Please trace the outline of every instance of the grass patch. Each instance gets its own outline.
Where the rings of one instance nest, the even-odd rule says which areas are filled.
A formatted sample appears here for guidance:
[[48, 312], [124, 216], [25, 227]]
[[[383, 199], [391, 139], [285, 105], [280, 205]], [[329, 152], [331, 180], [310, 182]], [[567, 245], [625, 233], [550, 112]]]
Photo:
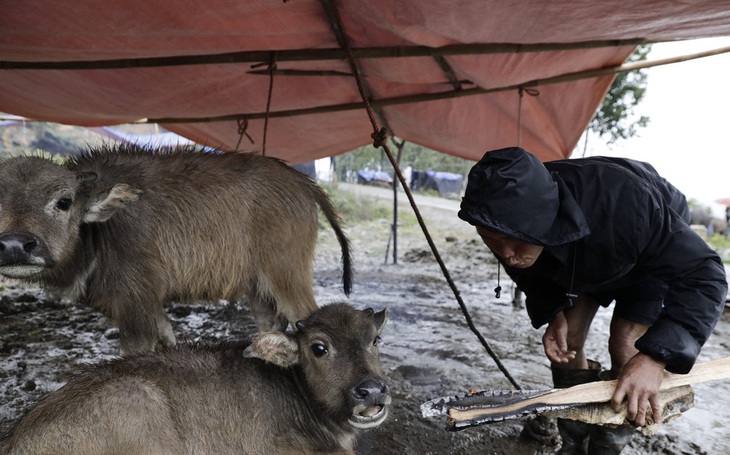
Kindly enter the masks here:
[[[392, 221], [393, 213], [392, 203], [376, 198], [360, 196], [346, 191], [342, 191], [330, 185], [321, 185], [330, 196], [337, 212], [347, 224], [378, 220], [382, 219]], [[415, 215], [408, 210], [399, 210], [398, 214], [399, 224], [418, 224]]]
[[719, 234], [713, 234], [708, 236], [707, 242], [718, 254], [721, 258], [724, 263], [730, 263], [730, 237]]

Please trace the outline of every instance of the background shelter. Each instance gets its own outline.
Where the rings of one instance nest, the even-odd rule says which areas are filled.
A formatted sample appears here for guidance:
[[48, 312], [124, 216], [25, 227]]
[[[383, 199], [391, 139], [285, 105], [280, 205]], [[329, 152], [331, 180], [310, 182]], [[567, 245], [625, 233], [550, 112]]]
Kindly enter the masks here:
[[442, 196], [460, 196], [464, 184], [463, 179], [463, 175], [459, 174], [445, 172], [431, 171], [413, 171], [410, 183], [411, 189], [418, 191], [435, 190]]

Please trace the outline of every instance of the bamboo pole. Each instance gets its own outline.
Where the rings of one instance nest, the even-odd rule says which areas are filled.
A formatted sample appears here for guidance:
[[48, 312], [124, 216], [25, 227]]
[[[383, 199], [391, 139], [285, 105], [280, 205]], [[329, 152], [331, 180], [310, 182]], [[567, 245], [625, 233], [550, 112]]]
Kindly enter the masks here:
[[[267, 62], [271, 60], [271, 53], [276, 53], [276, 62], [346, 60], [344, 49], [338, 48], [322, 49], [267, 50], [247, 51], [215, 54], [95, 60], [59, 61], [0, 61], [0, 70], [83, 70], [106, 69], [139, 68], [211, 64]], [[352, 49], [355, 59], [392, 58], [491, 54], [578, 50], [605, 47], [634, 46], [676, 40], [616, 39], [566, 43], [538, 43], [530, 44], [508, 43], [479, 43], [446, 45], [441, 47], [411, 46], [369, 47]]]

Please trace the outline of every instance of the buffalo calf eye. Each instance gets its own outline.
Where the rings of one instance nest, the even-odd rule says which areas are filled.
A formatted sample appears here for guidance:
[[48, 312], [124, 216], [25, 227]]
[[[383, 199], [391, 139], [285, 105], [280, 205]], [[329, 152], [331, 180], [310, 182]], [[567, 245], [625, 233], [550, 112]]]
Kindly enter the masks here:
[[57, 201], [56, 206], [59, 210], [65, 211], [69, 210], [73, 202], [71, 198], [66, 197], [62, 198], [61, 198]]
[[327, 348], [322, 344], [320, 343], [316, 343], [311, 346], [311, 349], [315, 357], [321, 357], [328, 353], [328, 352]]
[[373, 346], [378, 346], [381, 342], [382, 341], [380, 336], [376, 336], [373, 342]]

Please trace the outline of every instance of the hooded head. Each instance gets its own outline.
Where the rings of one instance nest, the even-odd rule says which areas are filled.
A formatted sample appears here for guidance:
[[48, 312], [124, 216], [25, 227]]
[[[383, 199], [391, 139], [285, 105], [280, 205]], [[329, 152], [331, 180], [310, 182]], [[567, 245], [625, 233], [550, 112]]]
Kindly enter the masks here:
[[458, 216], [469, 223], [526, 243], [545, 246], [561, 245], [588, 235], [590, 231], [581, 210], [559, 176], [551, 174], [539, 159], [521, 148], [513, 147], [487, 152], [483, 157], [470, 171], [466, 190]]

